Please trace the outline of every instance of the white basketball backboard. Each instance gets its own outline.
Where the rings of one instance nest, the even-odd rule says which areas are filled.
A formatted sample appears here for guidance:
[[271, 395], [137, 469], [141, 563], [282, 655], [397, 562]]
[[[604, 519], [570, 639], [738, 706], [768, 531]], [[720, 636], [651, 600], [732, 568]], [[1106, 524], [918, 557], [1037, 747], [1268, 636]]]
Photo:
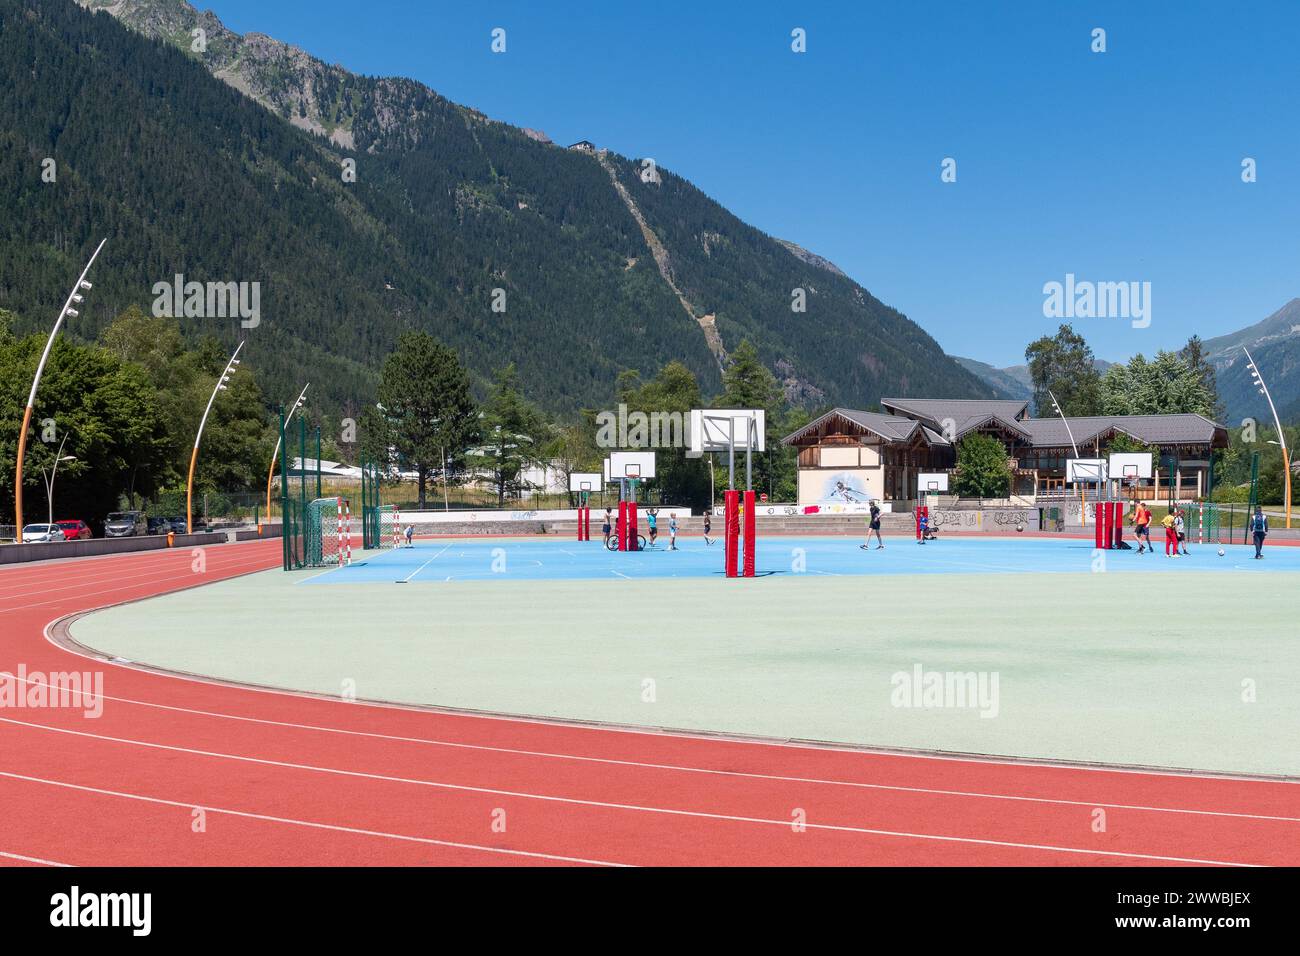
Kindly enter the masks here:
[[1153, 475], [1153, 456], [1149, 453], [1112, 453], [1109, 457], [1109, 474], [1115, 478], [1138, 479], [1151, 479]]
[[572, 472], [569, 477], [569, 490], [578, 492], [585, 491], [599, 491], [602, 486], [602, 475], [598, 473], [586, 473]]
[[922, 494], [948, 492], [948, 473], [918, 473], [918, 492]]
[[1067, 459], [1067, 481], [1074, 483], [1099, 483], [1107, 480], [1107, 464], [1105, 459], [1097, 458], [1085, 459]]
[[740, 453], [746, 450], [757, 452], [765, 452], [765, 411], [761, 409], [691, 409], [688, 432], [688, 457], [698, 457], [705, 452], [725, 452], [733, 448]]
[[612, 452], [606, 462], [607, 480], [614, 481], [630, 478], [643, 480], [655, 478], [655, 452]]

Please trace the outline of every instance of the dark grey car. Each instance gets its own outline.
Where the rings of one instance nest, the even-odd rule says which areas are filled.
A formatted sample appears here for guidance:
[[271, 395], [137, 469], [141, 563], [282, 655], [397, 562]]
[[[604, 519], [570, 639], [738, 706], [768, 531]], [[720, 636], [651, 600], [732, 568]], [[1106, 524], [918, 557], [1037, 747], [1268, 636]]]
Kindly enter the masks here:
[[145, 517], [141, 512], [131, 511], [124, 512], [114, 512], [107, 515], [104, 526], [106, 538], [133, 536], [147, 534], [148, 530]]

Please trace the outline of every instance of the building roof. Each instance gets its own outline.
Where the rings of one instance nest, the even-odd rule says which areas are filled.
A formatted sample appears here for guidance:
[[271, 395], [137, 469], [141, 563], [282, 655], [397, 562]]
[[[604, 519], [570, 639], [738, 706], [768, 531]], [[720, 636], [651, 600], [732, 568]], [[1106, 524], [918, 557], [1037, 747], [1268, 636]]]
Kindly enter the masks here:
[[[1217, 447], [1226, 447], [1227, 441], [1226, 429], [1204, 416], [1188, 414], [1074, 417], [1069, 418], [1069, 427], [1076, 443], [1081, 445], [1103, 436], [1109, 438], [1113, 432], [1122, 432], [1146, 444], [1208, 444]], [[1027, 419], [1020, 423], [1030, 436], [1032, 445], [1039, 447], [1070, 447], [1070, 435], [1063, 421], [1059, 418]]]
[[823, 425], [836, 419], [846, 422], [873, 433], [887, 441], [906, 441], [919, 429], [924, 428], [917, 421], [898, 416], [845, 408], [835, 408], [814, 420], [783, 439], [784, 443], [791, 444], [806, 436], [819, 430]]
[[880, 402], [882, 409], [896, 409], [901, 414], [940, 423], [946, 418], [957, 420], [995, 416], [1014, 421], [1023, 417], [1027, 409], [1028, 402], [1011, 400], [993, 400], [882, 398]]
[[921, 399], [881, 399], [882, 407], [897, 410], [897, 414], [876, 413], [837, 407], [783, 439], [784, 444], [795, 444], [836, 417], [874, 434], [888, 442], [907, 442], [920, 430], [927, 444], [950, 445], [941, 433], [949, 421], [955, 441], [977, 429], [995, 427], [1016, 436], [1027, 446], [1042, 448], [1070, 448], [1070, 431], [1079, 446], [1122, 432], [1147, 445], [1205, 444], [1214, 447], [1227, 447], [1227, 429], [1200, 414], [1071, 417], [1068, 430], [1061, 418], [1021, 418], [1027, 403], [1011, 401], [989, 401]]

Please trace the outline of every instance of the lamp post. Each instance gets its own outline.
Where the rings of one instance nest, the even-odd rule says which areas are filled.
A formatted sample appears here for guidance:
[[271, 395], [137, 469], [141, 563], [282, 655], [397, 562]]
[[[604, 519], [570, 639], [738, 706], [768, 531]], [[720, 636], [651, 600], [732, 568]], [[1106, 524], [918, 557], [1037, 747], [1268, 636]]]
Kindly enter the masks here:
[[48, 524], [53, 526], [52, 492], [59, 462], [77, 460], [75, 455], [62, 456], [62, 451], [68, 435], [66, 431], [61, 441], [48, 476], [42, 467], [42, 475], [45, 481], [47, 493], [48, 519]]
[[[1048, 393], [1054, 409], [1060, 416], [1065, 427], [1073, 449], [1075, 459], [1080, 458], [1077, 446], [1067, 419], [1053, 394], [1049, 388]], [[1086, 491], [1081, 482], [1081, 525], [1086, 526]], [[1069, 478], [1067, 467], [1067, 479]]]
[[1248, 368], [1252, 374], [1253, 383], [1257, 386], [1259, 391], [1266, 399], [1274, 419], [1275, 427], [1279, 436], [1279, 441], [1270, 443], [1280, 445], [1283, 457], [1283, 470], [1285, 486], [1285, 521], [1287, 529], [1291, 527], [1291, 502], [1292, 498], [1291, 477], [1291, 464], [1289, 450], [1286, 445], [1286, 436], [1281, 425], [1270, 393], [1248, 349], [1243, 346], [1248, 362]]
[[65, 317], [76, 318], [79, 314], [72, 306], [83, 301], [82, 291], [89, 291], [93, 286], [85, 278], [107, 239], [105, 238], [97, 246], [72, 289], [55, 323], [38, 364], [25, 410], [17, 448], [15, 479], [15, 506], [16, 526], [20, 537], [23, 524], [23, 504], [22, 500], [23, 468], [27, 433], [31, 420], [38, 386], [54, 342]]
[[192, 518], [192, 491], [193, 481], [200, 441], [208, 417], [218, 392], [226, 389], [226, 384], [239, 361], [237, 357], [245, 342], [241, 341], [225, 367], [214, 388], [200, 423], [193, 448], [187, 482], [187, 533], [193, 533]]
[[[270, 515], [272, 486], [275, 467], [281, 444], [281, 436], [277, 434], [277, 441], [268, 472], [266, 495], [266, 520], [269, 521]], [[311, 383], [307, 383], [304, 387], [297, 400], [291, 409], [285, 422], [286, 428], [294, 413], [304, 405], [306, 392]]]

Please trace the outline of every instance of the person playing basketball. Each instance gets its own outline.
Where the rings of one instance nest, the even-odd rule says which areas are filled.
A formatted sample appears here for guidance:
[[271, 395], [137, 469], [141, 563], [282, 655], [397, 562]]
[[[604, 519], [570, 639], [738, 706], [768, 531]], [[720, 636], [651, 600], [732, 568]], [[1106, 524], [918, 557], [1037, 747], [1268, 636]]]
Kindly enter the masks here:
[[646, 513], [649, 542], [650, 546], [654, 548], [657, 537], [657, 509], [647, 509]]
[[923, 545], [930, 531], [928, 514], [924, 513], [919, 516], [919, 525], [920, 535], [917, 543]]
[[1144, 503], [1136, 502], [1133, 520], [1135, 536], [1139, 542], [1138, 554], [1142, 554], [1145, 549], [1149, 553], [1153, 553], [1154, 549], [1150, 539], [1150, 525], [1152, 517], [1151, 513]]

